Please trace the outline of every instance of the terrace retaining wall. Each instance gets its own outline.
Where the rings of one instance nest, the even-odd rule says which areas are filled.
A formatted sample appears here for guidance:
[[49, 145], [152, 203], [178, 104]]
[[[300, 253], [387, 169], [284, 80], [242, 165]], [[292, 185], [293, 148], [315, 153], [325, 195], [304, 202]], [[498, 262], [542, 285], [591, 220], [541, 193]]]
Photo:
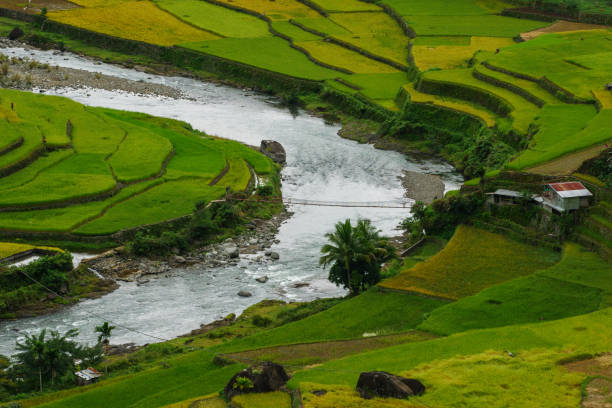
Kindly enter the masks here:
[[485, 90], [476, 88], [468, 85], [458, 83], [435, 80], [421, 77], [416, 84], [416, 89], [421, 92], [437, 95], [452, 97], [469, 101], [482, 106], [496, 113], [501, 116], [505, 117], [509, 115], [513, 109], [511, 105], [505, 100]]

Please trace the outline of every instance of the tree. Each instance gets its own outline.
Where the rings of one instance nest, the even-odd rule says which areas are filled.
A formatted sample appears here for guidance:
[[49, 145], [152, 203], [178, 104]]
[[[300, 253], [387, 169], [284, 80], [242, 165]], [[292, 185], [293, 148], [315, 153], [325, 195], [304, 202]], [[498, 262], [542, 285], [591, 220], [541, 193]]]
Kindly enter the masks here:
[[335, 228], [335, 232], [325, 234], [326, 238], [330, 241], [330, 244], [325, 244], [320, 251], [324, 254], [318, 262], [324, 267], [330, 264], [333, 264], [330, 271], [329, 280], [337, 285], [342, 284], [349, 289], [349, 293], [353, 295], [353, 287], [351, 279], [351, 269], [354, 262], [354, 258], [358, 250], [358, 243], [354, 231], [349, 218], [344, 223], [340, 222], [336, 223]]
[[43, 388], [42, 371], [46, 366], [45, 345], [46, 329], [43, 329], [38, 336], [26, 334], [24, 343], [16, 342], [16, 349], [22, 352], [16, 355], [17, 360], [26, 368], [35, 368], [38, 372], [40, 391], [42, 392]]
[[[105, 345], [105, 353], [107, 356], [109, 352], [110, 340], [112, 331], [116, 326], [110, 326], [108, 322], [104, 322], [101, 326], [97, 326], [95, 329], [95, 333], [100, 333], [98, 337], [98, 342]], [[106, 362], [105, 367], [105, 371], [108, 375], [108, 366]]]
[[[56, 331], [50, 331], [50, 336], [47, 336], [47, 330], [43, 329], [38, 335], [26, 335], [23, 343], [17, 342], [17, 350], [21, 352], [15, 355], [16, 362], [9, 371], [16, 380], [18, 391], [28, 392], [36, 388], [42, 391], [44, 382], [48, 381], [52, 386], [63, 385], [74, 382], [71, 376], [75, 359], [81, 359], [86, 365], [93, 365], [100, 361], [102, 356], [102, 350], [100, 346], [95, 347], [81, 346], [72, 339], [78, 335], [78, 329], [71, 329], [62, 335]], [[38, 386], [33, 385], [38, 382]], [[59, 377], [61, 381], [57, 381]]]
[[341, 285], [349, 289], [350, 295], [357, 294], [380, 281], [380, 269], [382, 264], [395, 257], [395, 249], [389, 242], [387, 238], [381, 236], [369, 220], [359, 220], [354, 228], [349, 219], [344, 222], [338, 222], [335, 227], [335, 232], [326, 234], [330, 243], [323, 246], [321, 250], [323, 255], [318, 262], [324, 267], [330, 265], [329, 280], [339, 286]]

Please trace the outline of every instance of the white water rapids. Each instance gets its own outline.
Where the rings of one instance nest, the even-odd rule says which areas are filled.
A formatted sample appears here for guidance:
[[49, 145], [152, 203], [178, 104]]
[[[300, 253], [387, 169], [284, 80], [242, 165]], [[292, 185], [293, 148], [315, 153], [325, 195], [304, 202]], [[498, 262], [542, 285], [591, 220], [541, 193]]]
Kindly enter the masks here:
[[[31, 58], [54, 65], [79, 69], [135, 80], [164, 84], [182, 90], [190, 98], [177, 100], [159, 97], [91, 89], [59, 89], [49, 93], [65, 96], [83, 104], [140, 112], [182, 120], [207, 133], [258, 146], [262, 139], [278, 140], [287, 150], [287, 164], [282, 173], [284, 197], [331, 201], [397, 201], [403, 198], [404, 192], [398, 177], [403, 170], [441, 174], [448, 190], [458, 188], [462, 179], [449, 164], [434, 160], [422, 161], [394, 152], [377, 150], [370, 146], [343, 139], [337, 135], [339, 127], [302, 112], [296, 118], [284, 108], [279, 107], [276, 99], [251, 92], [185, 78], [156, 76], [137, 71], [99, 63], [70, 54], [54, 55], [49, 51], [35, 51], [20, 49], [0, 49], [2, 53], [12, 56]], [[343, 295], [344, 291], [327, 282], [327, 272], [318, 266], [319, 250], [325, 241], [324, 234], [332, 229], [337, 220], [367, 218], [386, 234], [392, 235], [399, 222], [410, 214], [406, 209], [316, 207], [295, 206], [289, 209], [296, 214], [283, 224], [278, 235], [280, 242], [271, 249], [280, 254], [280, 261], [260, 265], [244, 259], [238, 267], [226, 267], [209, 270], [197, 267], [174, 270], [171, 276], [158, 278], [139, 286], [135, 283], [124, 283], [114, 292], [98, 299], [86, 300], [58, 312], [38, 317], [0, 322], [0, 354], [14, 353], [15, 341], [30, 333], [46, 328], [62, 331], [77, 327], [80, 331], [79, 341], [95, 342], [94, 326], [103, 323], [99, 317], [162, 338], [172, 338], [231, 313], [239, 313], [247, 307], [265, 298], [274, 298], [289, 301], [302, 301]], [[149, 343], [155, 340], [144, 335], [118, 327], [113, 333], [113, 343]], [[248, 290], [254, 295], [250, 298], [237, 297], [238, 290]], [[266, 284], [255, 283], [255, 277], [268, 275], [270, 279]], [[295, 282], [306, 282], [310, 286], [294, 288]]]

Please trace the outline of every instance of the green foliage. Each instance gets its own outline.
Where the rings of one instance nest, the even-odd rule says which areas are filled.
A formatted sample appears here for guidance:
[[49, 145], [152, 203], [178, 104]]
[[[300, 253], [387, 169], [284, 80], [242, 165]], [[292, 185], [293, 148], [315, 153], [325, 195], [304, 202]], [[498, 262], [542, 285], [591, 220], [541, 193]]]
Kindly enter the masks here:
[[93, 365], [101, 360], [101, 347], [89, 347], [80, 345], [72, 340], [78, 333], [77, 329], [72, 329], [63, 334], [52, 330], [48, 339], [45, 328], [37, 335], [25, 334], [25, 340], [21, 343], [17, 341], [17, 348], [19, 352], [15, 355], [16, 363], [11, 369], [11, 374], [16, 378], [21, 378], [18, 388], [22, 391], [28, 391], [38, 389], [43, 390], [43, 384], [49, 384], [53, 387], [55, 386], [64, 387], [75, 382], [72, 373], [75, 359], [82, 359], [85, 366]]
[[233, 385], [233, 388], [242, 391], [247, 391], [253, 388], [254, 386], [253, 382], [247, 377], [237, 377], [236, 380]]
[[452, 195], [433, 202], [431, 205], [426, 207], [422, 202], [417, 202], [412, 208], [412, 216], [402, 222], [402, 228], [416, 237], [421, 236], [423, 229], [427, 234], [440, 235], [447, 239], [451, 237], [454, 232], [457, 225], [463, 222], [470, 217], [477, 215], [482, 211], [483, 199], [481, 195], [475, 194], [460, 194], [458, 195]]
[[187, 248], [187, 242], [181, 234], [169, 231], [165, 231], [160, 236], [148, 235], [142, 232], [137, 232], [132, 240], [127, 244], [127, 250], [131, 253], [141, 256], [151, 256], [152, 254], [163, 255], [171, 253], [175, 249], [179, 249], [179, 250]]
[[334, 233], [327, 233], [326, 238], [331, 242], [322, 247], [321, 251], [323, 255], [318, 262], [323, 266], [331, 265], [329, 276], [331, 282], [349, 289], [350, 294], [357, 294], [380, 281], [380, 270], [382, 264], [392, 259], [396, 256], [394, 247], [389, 243], [388, 238], [382, 237], [369, 220], [359, 220], [354, 228], [349, 219], [344, 222], [337, 222]]

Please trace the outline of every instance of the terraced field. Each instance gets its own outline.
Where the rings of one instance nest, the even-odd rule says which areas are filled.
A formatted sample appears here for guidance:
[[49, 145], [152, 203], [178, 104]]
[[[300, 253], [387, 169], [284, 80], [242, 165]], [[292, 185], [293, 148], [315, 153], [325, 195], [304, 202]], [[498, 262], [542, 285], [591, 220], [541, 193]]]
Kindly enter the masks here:
[[[569, 135], [574, 144], [561, 137], [550, 137], [550, 130], [558, 123], [550, 112], [577, 111], [569, 114], [577, 121], [586, 116], [568, 105], [574, 99], [589, 103], [596, 100], [599, 108], [606, 110], [612, 106], [612, 94], [603, 88], [610, 70], [610, 31], [606, 29], [546, 34], [517, 45], [513, 39], [520, 34], [545, 27], [549, 23], [502, 16], [498, 13], [512, 5], [499, 0], [420, 1], [383, 0], [379, 4], [357, 0], [310, 1], [286, 0], [162, 0], [134, 2], [121, 0], [78, 0], [79, 8], [51, 12], [50, 18], [97, 31], [147, 42], [184, 47], [290, 76], [319, 81], [340, 92], [364, 96], [390, 111], [399, 111], [394, 98], [404, 88], [419, 102], [425, 102], [477, 116], [501, 134], [523, 139], [522, 146], [529, 144], [528, 150], [509, 164], [513, 170], [532, 167], [605, 141], [599, 122], [607, 121], [607, 114], [589, 124], [584, 133]], [[432, 80], [459, 85], [453, 89], [440, 90], [421, 85]], [[412, 65], [425, 72], [419, 83], [411, 84], [411, 77], [401, 71], [410, 71]], [[135, 14], [148, 16], [136, 25], [123, 23]], [[110, 22], [101, 18], [102, 14], [116, 16]], [[564, 109], [549, 109], [548, 105], [567, 105]], [[466, 91], [466, 86], [477, 90], [478, 95]], [[581, 3], [580, 7], [590, 10], [594, 8]], [[506, 105], [500, 113], [497, 104]]]
[[379, 284], [383, 288], [423, 294], [453, 300], [476, 294], [486, 287], [521, 276], [528, 275], [553, 264], [557, 259], [557, 255], [553, 252], [512, 241], [502, 236], [467, 226], [460, 226], [449, 243], [441, 252], [424, 262], [402, 272], [398, 275]]
[[63, 98], [51, 97], [16, 91], [1, 90], [0, 99], [2, 107], [13, 105], [12, 115], [0, 121], [8, 129], [4, 136], [10, 141], [22, 129], [33, 130], [22, 135], [32, 140], [0, 156], [4, 178], [0, 176], [0, 229], [7, 231], [49, 231], [91, 235], [104, 235], [140, 225], [157, 223], [191, 213], [196, 202], [206, 202], [223, 196], [228, 185], [235, 191], [245, 190], [251, 178], [251, 169], [262, 175], [273, 172], [273, 165], [267, 158], [241, 144], [196, 134], [181, 123], [142, 115], [97, 108], [89, 108]]

